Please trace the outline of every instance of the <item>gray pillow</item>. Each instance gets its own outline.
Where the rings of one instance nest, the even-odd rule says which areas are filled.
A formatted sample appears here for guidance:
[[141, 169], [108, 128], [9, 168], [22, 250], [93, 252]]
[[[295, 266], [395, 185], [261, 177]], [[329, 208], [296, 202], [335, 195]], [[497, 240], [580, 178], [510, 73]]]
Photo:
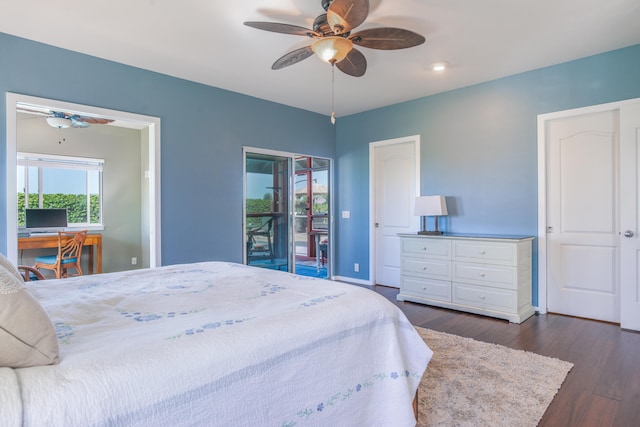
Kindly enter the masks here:
[[34, 366], [54, 364], [59, 362], [59, 351], [57, 338], [54, 326], [46, 311], [27, 290], [16, 269], [9, 263], [10, 270], [1, 263], [0, 268], [0, 367], [20, 368]]
[[0, 267], [4, 267], [7, 271], [11, 272], [16, 275], [16, 276], [20, 281], [24, 280], [22, 276], [15, 266], [1, 253], [0, 254]]

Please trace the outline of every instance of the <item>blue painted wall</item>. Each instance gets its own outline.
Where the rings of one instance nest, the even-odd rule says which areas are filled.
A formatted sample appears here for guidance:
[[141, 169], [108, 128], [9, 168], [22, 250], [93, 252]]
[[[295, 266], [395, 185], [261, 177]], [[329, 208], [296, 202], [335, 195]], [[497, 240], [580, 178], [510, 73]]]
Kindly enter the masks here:
[[[224, 260], [240, 262], [242, 255], [242, 146], [246, 145], [325, 157], [335, 158], [335, 128], [325, 116], [235, 93], [143, 70], [53, 47], [0, 33], [0, 164], [6, 165], [6, 92], [10, 92], [160, 117], [161, 121], [161, 148], [162, 262], [168, 264], [205, 260]], [[0, 182], [0, 224], [6, 224], [6, 178], [3, 166]], [[0, 225], [0, 251], [6, 253], [6, 230]]]
[[[0, 33], [0, 94], [11, 92], [161, 117], [162, 123], [162, 242], [163, 264], [215, 259], [241, 261], [242, 145], [246, 145], [336, 158], [336, 275], [369, 280], [368, 227], [369, 206], [368, 149], [369, 142], [418, 134], [422, 141], [422, 194], [446, 194], [450, 215], [441, 224], [447, 231], [537, 235], [537, 114], [640, 97], [640, 45], [342, 118], [333, 127], [326, 116], [64, 50]], [[5, 165], [6, 107], [4, 97], [0, 102], [0, 164]], [[0, 174], [0, 224], [6, 223], [5, 173]], [[0, 250], [4, 253], [5, 229], [0, 226]], [[351, 210], [351, 220], [340, 219], [339, 211]], [[360, 273], [352, 272], [354, 262], [360, 263]], [[534, 269], [537, 269], [537, 248], [534, 244]], [[534, 271], [534, 297], [537, 293], [537, 277]]]
[[[369, 280], [368, 226], [369, 206], [369, 173], [368, 146], [370, 142], [413, 135], [421, 135], [421, 194], [441, 194], [447, 196], [449, 215], [442, 223], [446, 231], [503, 234], [537, 235], [537, 115], [557, 111], [640, 97], [640, 45], [630, 47], [449, 92], [341, 118], [337, 126], [336, 149], [336, 168], [338, 180], [338, 210], [352, 210], [351, 220], [338, 218], [337, 274], [364, 280]], [[534, 243], [534, 304], [537, 304], [537, 239]], [[354, 262], [360, 263], [360, 273], [353, 273]]]

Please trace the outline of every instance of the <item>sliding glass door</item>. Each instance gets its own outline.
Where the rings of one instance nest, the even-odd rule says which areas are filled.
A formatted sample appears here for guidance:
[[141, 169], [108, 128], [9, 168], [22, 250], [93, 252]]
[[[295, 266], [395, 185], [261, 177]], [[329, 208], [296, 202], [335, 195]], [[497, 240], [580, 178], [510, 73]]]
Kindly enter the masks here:
[[330, 191], [331, 161], [327, 159], [260, 149], [244, 148], [245, 171], [244, 222], [244, 262], [249, 265], [260, 267], [292, 272], [305, 275], [326, 278], [330, 276], [331, 219], [330, 200]]

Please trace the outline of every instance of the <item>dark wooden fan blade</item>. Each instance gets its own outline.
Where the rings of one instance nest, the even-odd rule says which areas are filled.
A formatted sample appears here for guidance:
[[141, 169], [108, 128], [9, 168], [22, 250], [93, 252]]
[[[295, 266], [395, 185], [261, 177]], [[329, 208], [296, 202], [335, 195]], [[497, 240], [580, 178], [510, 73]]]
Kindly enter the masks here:
[[272, 66], [272, 70], [277, 70], [292, 65], [305, 59], [314, 54], [314, 53], [310, 46], [297, 49], [286, 54], [274, 62]]
[[313, 30], [298, 26], [287, 24], [281, 23], [263, 22], [253, 21], [244, 22], [244, 25], [257, 29], [279, 33], [312, 37], [320, 37], [320, 35]]
[[366, 58], [361, 52], [354, 48], [352, 49], [343, 60], [335, 64], [338, 69], [343, 72], [349, 75], [356, 77], [360, 77], [364, 75], [366, 71], [367, 65]]
[[92, 117], [75, 115], [74, 117], [76, 121], [82, 122], [90, 124], [107, 124], [112, 122], [115, 120], [109, 119]]
[[350, 31], [354, 28], [362, 24], [366, 19], [369, 13], [369, 0], [334, 0], [327, 10], [327, 19], [331, 28], [336, 35], [344, 34]]
[[89, 123], [82, 120], [78, 120], [79, 116], [72, 116], [70, 117], [71, 123], [71, 127], [74, 128], [86, 128], [90, 126], [90, 124]]
[[383, 28], [376, 28], [363, 30], [351, 35], [349, 38], [356, 45], [374, 49], [391, 50], [413, 47], [425, 43], [425, 38], [421, 35], [408, 30], [397, 28], [385, 27]]

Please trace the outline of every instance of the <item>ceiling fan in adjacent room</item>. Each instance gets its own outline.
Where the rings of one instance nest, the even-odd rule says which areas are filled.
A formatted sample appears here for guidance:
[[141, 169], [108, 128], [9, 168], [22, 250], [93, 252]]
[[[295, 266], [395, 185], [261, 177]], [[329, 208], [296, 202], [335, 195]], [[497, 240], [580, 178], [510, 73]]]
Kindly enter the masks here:
[[381, 50], [389, 50], [402, 49], [416, 46], [425, 42], [425, 38], [421, 35], [405, 29], [388, 27], [365, 29], [352, 34], [353, 29], [364, 23], [369, 13], [369, 0], [321, 0], [321, 4], [326, 12], [316, 17], [312, 29], [281, 23], [248, 21], [243, 24], [251, 27], [267, 31], [308, 37], [314, 40], [311, 45], [294, 50], [281, 57], [273, 64], [272, 69], [277, 70], [297, 63], [315, 54], [323, 60], [330, 63], [346, 74], [357, 77], [364, 75], [367, 67], [366, 58], [355, 46]]
[[70, 127], [75, 128], [84, 128], [88, 127], [92, 124], [107, 124], [112, 122], [115, 120], [97, 117], [87, 116], [78, 114], [59, 111], [54, 111], [47, 108], [26, 106], [18, 106], [17, 111], [36, 115], [45, 118], [48, 124], [53, 127], [61, 129]]

